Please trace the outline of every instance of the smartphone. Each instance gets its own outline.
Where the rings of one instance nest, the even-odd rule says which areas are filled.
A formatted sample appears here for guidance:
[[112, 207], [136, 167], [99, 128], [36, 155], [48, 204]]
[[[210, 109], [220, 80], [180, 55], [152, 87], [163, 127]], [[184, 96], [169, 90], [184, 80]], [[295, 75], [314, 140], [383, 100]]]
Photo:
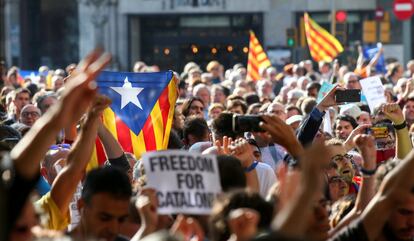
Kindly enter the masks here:
[[335, 101], [338, 103], [343, 103], [360, 102], [361, 100], [361, 90], [357, 89], [348, 89], [344, 90], [336, 90], [335, 93]]
[[388, 138], [388, 128], [385, 126], [374, 126], [370, 128], [367, 128], [367, 134], [371, 135], [376, 139]]
[[373, 127], [369, 128], [366, 129], [366, 134], [372, 135], [375, 139], [377, 150], [382, 150], [391, 148], [389, 143], [393, 140], [390, 140], [389, 129], [386, 125], [382, 124], [380, 125], [374, 125]]
[[263, 121], [262, 117], [258, 115], [233, 115], [232, 127], [233, 131], [238, 132], [264, 132], [264, 131], [261, 127], [260, 129], [259, 123]]

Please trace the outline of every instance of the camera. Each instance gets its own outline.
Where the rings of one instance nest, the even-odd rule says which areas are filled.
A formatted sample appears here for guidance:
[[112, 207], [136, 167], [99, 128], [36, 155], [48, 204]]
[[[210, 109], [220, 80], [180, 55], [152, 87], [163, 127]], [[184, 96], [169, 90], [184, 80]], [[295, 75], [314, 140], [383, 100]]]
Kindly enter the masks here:
[[259, 123], [263, 121], [262, 117], [258, 115], [233, 115], [232, 122], [232, 130], [235, 132], [264, 132], [264, 131], [261, 127], [260, 129]]

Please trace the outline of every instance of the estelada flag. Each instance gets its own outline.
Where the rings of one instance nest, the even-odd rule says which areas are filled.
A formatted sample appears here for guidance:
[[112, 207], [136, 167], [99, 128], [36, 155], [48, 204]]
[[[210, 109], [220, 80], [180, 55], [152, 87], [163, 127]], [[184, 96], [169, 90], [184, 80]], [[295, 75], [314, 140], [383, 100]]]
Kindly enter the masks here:
[[271, 63], [261, 45], [259, 41], [255, 35], [253, 31], [250, 31], [249, 50], [248, 56], [247, 71], [247, 79], [252, 80], [260, 80], [260, 77], [259, 70], [271, 66]]
[[314, 20], [309, 17], [308, 13], [304, 13], [304, 20], [306, 37], [310, 53], [312, 57], [315, 61], [325, 61], [330, 62], [340, 53], [344, 51], [343, 47], [339, 41], [332, 35], [326, 30], [317, 24]]
[[[112, 105], [103, 112], [103, 123], [118, 141], [125, 152], [129, 152], [134, 154], [136, 158], [140, 158], [141, 154], [148, 151], [167, 149], [170, 132], [174, 114], [174, 109], [177, 96], [176, 81], [172, 71], [152, 73], [139, 73], [113, 72], [103, 71], [97, 78], [98, 89], [100, 93], [107, 96], [112, 99]], [[103, 148], [99, 140], [97, 138], [95, 150], [93, 152], [92, 159], [88, 166], [88, 170], [104, 163], [106, 158]]]

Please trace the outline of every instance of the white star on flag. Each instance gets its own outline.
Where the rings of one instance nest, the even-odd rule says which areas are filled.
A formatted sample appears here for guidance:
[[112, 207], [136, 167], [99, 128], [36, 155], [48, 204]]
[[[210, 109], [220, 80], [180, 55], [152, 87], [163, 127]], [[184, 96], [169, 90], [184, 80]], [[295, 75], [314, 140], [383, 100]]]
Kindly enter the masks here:
[[121, 109], [122, 109], [129, 103], [131, 103], [135, 105], [142, 110], [143, 110], [138, 98], [139, 93], [144, 89], [142, 88], [136, 87], [132, 87], [132, 84], [128, 81], [128, 77], [126, 77], [124, 81], [124, 83], [122, 87], [110, 87], [116, 92], [121, 95]]

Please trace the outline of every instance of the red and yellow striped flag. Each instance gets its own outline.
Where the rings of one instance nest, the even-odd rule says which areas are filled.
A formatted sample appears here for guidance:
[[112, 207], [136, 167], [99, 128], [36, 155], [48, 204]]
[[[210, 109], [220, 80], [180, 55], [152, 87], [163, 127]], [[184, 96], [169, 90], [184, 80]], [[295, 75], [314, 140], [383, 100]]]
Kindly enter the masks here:
[[323, 28], [317, 24], [314, 20], [309, 17], [308, 13], [305, 13], [304, 18], [306, 37], [310, 52], [312, 58], [316, 61], [326, 61], [330, 62], [340, 53], [344, 51], [343, 47], [339, 41], [336, 38]]
[[249, 50], [247, 68], [247, 79], [254, 80], [260, 80], [260, 78], [259, 69], [264, 68], [271, 66], [271, 63], [263, 49], [260, 43], [256, 37], [253, 31], [250, 31], [250, 35]]

